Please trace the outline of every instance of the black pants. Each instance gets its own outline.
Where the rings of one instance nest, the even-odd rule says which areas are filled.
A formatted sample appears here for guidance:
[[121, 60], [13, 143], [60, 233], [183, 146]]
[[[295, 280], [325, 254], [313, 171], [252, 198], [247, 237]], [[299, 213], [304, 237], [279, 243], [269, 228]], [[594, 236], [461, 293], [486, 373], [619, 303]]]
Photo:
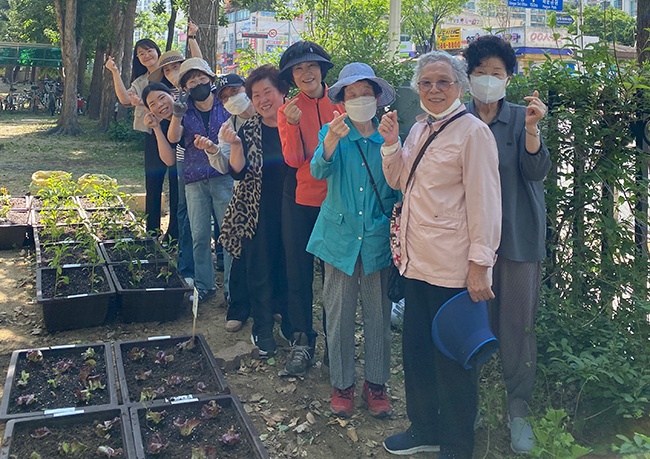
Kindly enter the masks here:
[[272, 335], [274, 323], [273, 314], [277, 312], [286, 316], [287, 289], [284, 251], [281, 235], [281, 226], [277, 215], [273, 216], [265, 215], [260, 211], [258, 224], [255, 235], [252, 239], [245, 239], [243, 243], [241, 257], [233, 260], [230, 276], [230, 295], [231, 303], [228, 310], [227, 319], [245, 321], [250, 314], [254, 321], [252, 329], [253, 334], [266, 338]]
[[403, 338], [403, 359], [407, 408], [407, 414], [414, 428], [428, 440], [437, 443], [454, 451], [458, 459], [471, 459], [474, 445], [474, 422], [477, 410], [478, 395], [477, 388], [478, 371], [474, 370], [466, 370], [458, 363], [444, 356], [433, 343], [431, 332], [432, 320], [442, 304], [465, 289], [437, 287], [426, 282], [405, 278], [405, 300]]
[[307, 334], [309, 341], [313, 342], [317, 335], [313, 328], [313, 296], [314, 256], [305, 250], [321, 207], [304, 206], [296, 203], [293, 197], [284, 193], [282, 207], [282, 235], [287, 263], [288, 301], [288, 318], [291, 325], [292, 333], [302, 332]]
[[145, 146], [145, 185], [146, 195], [145, 199], [146, 227], [147, 233], [160, 234], [160, 224], [162, 211], [161, 204], [161, 198], [165, 176], [168, 172], [169, 182], [170, 218], [167, 233], [167, 237], [177, 241], [179, 236], [177, 215], [178, 203], [178, 179], [176, 166], [168, 167], [160, 158], [154, 133], [146, 135]]

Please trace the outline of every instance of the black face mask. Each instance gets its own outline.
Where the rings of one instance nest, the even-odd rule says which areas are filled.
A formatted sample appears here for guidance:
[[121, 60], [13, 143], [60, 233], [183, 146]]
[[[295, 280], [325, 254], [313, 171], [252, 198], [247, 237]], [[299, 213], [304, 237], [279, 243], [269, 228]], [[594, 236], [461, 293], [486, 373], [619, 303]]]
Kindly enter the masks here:
[[195, 101], [201, 102], [207, 99], [211, 93], [211, 83], [202, 83], [204, 84], [199, 84], [193, 88], [189, 89], [189, 96]]

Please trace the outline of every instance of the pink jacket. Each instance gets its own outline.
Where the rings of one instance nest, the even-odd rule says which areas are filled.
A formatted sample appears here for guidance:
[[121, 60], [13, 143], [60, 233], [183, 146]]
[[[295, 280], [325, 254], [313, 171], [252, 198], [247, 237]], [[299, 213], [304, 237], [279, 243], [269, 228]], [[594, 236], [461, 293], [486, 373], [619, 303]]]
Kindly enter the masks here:
[[[501, 200], [497, 144], [488, 126], [471, 114], [467, 114], [452, 122], [431, 144], [416, 169], [408, 190], [404, 190], [412, 165], [422, 145], [431, 132], [424, 116], [418, 117], [404, 144], [395, 154], [383, 157], [383, 170], [388, 184], [395, 189], [401, 189], [404, 193], [400, 237], [402, 265], [400, 270], [406, 277], [421, 280], [433, 285], [451, 288], [465, 288], [470, 260], [482, 266], [492, 267], [496, 260], [496, 251], [499, 245], [501, 228]], [[453, 115], [432, 124], [433, 130], [438, 130]], [[454, 114], [466, 108], [462, 105]]]

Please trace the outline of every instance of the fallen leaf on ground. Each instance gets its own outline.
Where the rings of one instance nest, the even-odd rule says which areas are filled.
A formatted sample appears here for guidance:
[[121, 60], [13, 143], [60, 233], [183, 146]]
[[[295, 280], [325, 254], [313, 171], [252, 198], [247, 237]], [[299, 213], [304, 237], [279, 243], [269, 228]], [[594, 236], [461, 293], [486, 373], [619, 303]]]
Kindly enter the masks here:
[[306, 416], [307, 421], [311, 424], [315, 424], [316, 422], [314, 415], [310, 412], [308, 412]]
[[353, 427], [351, 427], [347, 429], [347, 434], [350, 439], [354, 442], [357, 442], [359, 439], [355, 428]]

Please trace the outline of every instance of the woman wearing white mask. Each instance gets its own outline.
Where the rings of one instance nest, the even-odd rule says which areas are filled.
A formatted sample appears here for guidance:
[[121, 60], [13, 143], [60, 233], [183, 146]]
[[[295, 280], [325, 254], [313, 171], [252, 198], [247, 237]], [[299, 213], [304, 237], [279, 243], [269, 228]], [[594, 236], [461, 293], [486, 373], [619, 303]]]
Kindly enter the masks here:
[[325, 262], [323, 298], [327, 319], [326, 337], [329, 350], [330, 378], [333, 387], [331, 408], [336, 415], [350, 417], [354, 408], [355, 366], [355, 317], [359, 295], [361, 299], [364, 328], [364, 377], [363, 395], [372, 416], [385, 417], [391, 413], [385, 385], [390, 375], [390, 323], [391, 303], [387, 296], [388, 271], [391, 261], [388, 214], [399, 195], [389, 187], [382, 174], [380, 149], [383, 141], [377, 130], [376, 108], [389, 105], [395, 98], [395, 91], [385, 80], [378, 78], [368, 64], [352, 63], [341, 69], [338, 82], [329, 89], [328, 94], [333, 103], [343, 103], [347, 113], [340, 114], [334, 110], [334, 119], [319, 132], [319, 142], [310, 165], [312, 176], [327, 181], [327, 193], [307, 247], [307, 251]]
[[418, 117], [403, 146], [398, 142], [399, 127], [395, 110], [383, 116], [378, 130], [386, 142], [382, 148], [383, 170], [388, 184], [404, 193], [399, 239], [401, 254], [400, 270], [405, 278], [405, 303], [402, 341], [407, 411], [411, 425], [407, 431], [390, 436], [384, 440], [384, 448], [392, 454], [403, 455], [441, 450], [440, 459], [471, 459], [474, 445], [474, 424], [478, 401], [476, 369], [465, 370], [461, 364], [444, 356], [434, 344], [431, 332], [432, 320], [442, 305], [458, 293], [468, 290], [473, 302], [485, 301], [494, 297], [491, 288], [490, 269], [494, 264], [500, 236], [501, 208], [497, 145], [488, 127], [477, 118], [468, 114], [459, 99], [468, 86], [465, 63], [442, 51], [435, 51], [419, 57], [411, 87], [419, 93], [421, 106], [426, 113]]
[[533, 445], [533, 431], [527, 420], [536, 372], [536, 353], [535, 318], [538, 307], [541, 282], [541, 262], [545, 256], [546, 218], [543, 181], [551, 167], [549, 151], [542, 141], [538, 124], [546, 112], [546, 106], [540, 101], [537, 90], [529, 97], [524, 98], [528, 103], [527, 107], [510, 103], [505, 100], [506, 88], [515, 69], [516, 57], [510, 44], [497, 36], [485, 35], [472, 42], [465, 52], [472, 97], [467, 109], [486, 123], [494, 135], [498, 146], [500, 176], [502, 192], [502, 233], [497, 262], [494, 268], [494, 292], [496, 297], [491, 306], [492, 327], [500, 342], [500, 353], [507, 392], [512, 448], [517, 453], [529, 452]]

